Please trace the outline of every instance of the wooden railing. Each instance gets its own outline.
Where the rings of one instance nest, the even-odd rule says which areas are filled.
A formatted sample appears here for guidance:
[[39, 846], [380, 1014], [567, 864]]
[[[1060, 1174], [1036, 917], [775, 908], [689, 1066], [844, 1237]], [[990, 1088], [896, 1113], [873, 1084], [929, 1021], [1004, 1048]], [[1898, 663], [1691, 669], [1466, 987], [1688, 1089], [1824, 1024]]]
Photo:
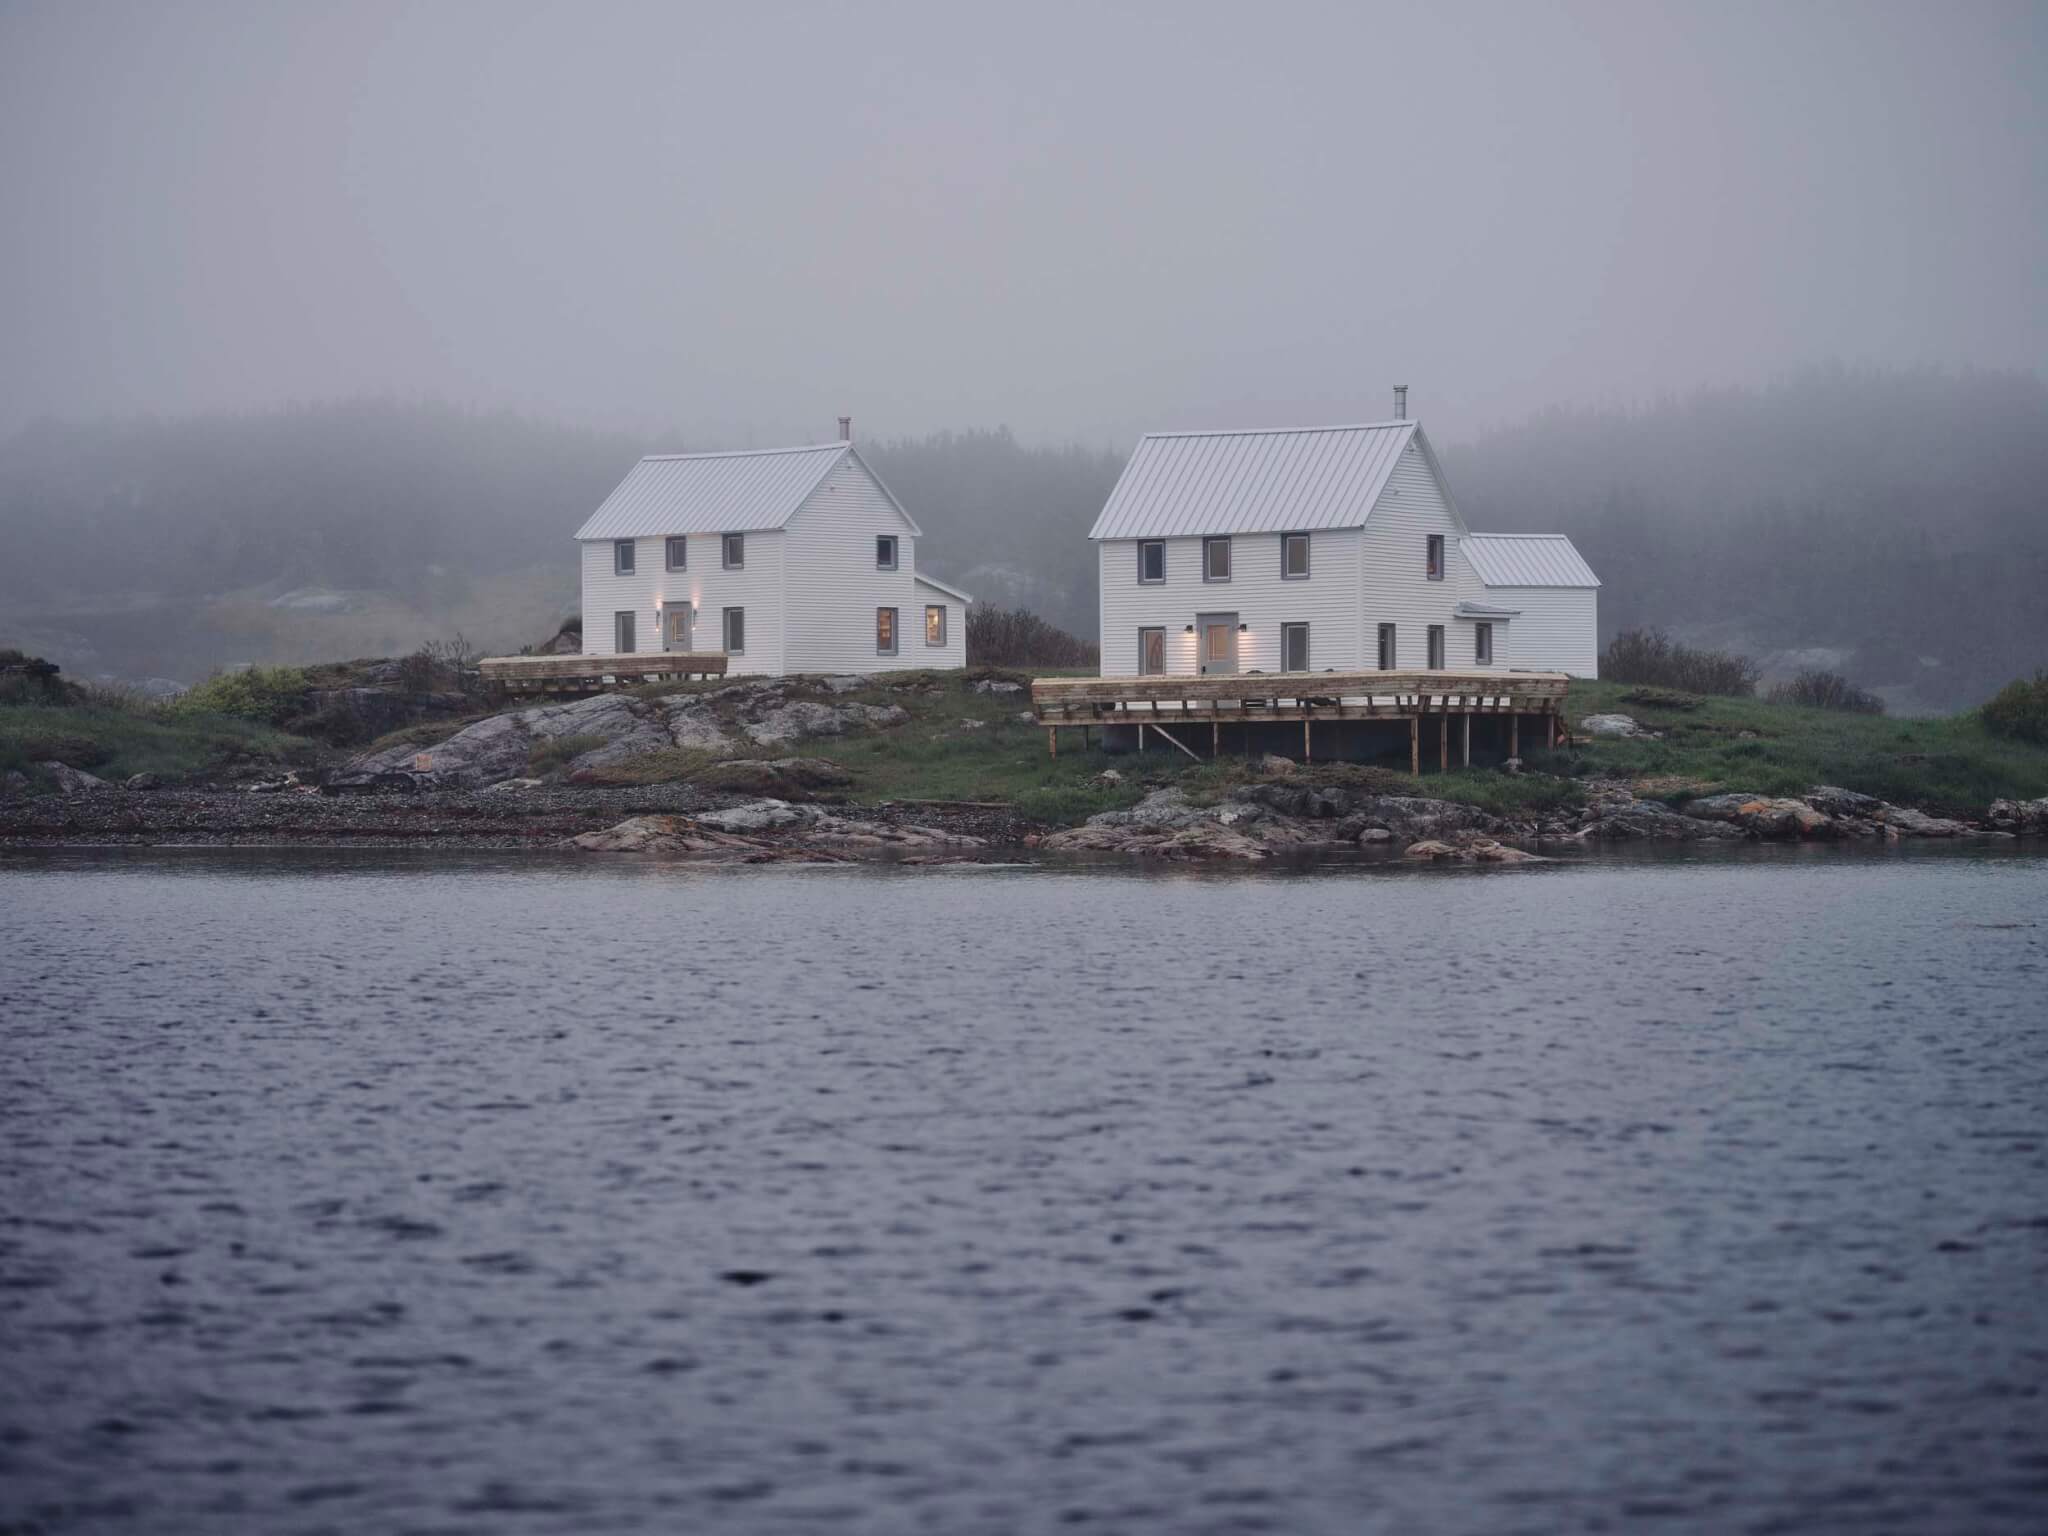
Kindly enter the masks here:
[[648, 652], [612, 655], [552, 655], [485, 658], [478, 665], [484, 683], [513, 692], [598, 692], [605, 688], [676, 679], [725, 676], [729, 666], [726, 653]]

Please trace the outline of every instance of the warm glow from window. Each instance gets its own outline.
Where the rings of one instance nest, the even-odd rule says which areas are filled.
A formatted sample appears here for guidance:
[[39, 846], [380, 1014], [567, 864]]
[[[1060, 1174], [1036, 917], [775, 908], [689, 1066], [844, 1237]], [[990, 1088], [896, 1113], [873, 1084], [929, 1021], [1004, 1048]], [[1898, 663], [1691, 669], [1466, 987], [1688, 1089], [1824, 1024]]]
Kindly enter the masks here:
[[946, 644], [946, 608], [942, 605], [928, 605], [925, 611], [926, 642], [930, 646], [938, 647]]

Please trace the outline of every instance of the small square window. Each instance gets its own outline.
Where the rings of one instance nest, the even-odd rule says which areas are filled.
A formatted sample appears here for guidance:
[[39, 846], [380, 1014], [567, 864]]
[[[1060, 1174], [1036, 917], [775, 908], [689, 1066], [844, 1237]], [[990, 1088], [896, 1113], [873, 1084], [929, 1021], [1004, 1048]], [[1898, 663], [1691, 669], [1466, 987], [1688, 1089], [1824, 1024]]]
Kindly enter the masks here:
[[614, 567], [616, 575], [630, 575], [635, 573], [636, 553], [635, 541], [630, 539], [614, 540]]
[[1492, 664], [1493, 659], [1493, 625], [1488, 622], [1475, 623], [1475, 662], [1480, 665]]
[[1429, 580], [1439, 581], [1444, 579], [1445, 554], [1445, 538], [1441, 535], [1432, 535], [1427, 537], [1426, 546], [1426, 575]]
[[1203, 543], [1204, 561], [1204, 580], [1208, 582], [1228, 582], [1231, 578], [1231, 539], [1227, 536], [1205, 538]]
[[1309, 634], [1310, 626], [1306, 623], [1288, 623], [1281, 626], [1282, 646], [1282, 670], [1286, 672], [1306, 672], [1310, 670]]
[[725, 569], [737, 570], [744, 568], [744, 535], [739, 533], [728, 533], [722, 536], [722, 562]]
[[1162, 675], [1166, 672], [1165, 653], [1165, 629], [1161, 627], [1141, 627], [1138, 632], [1138, 675]]
[[881, 655], [897, 655], [897, 610], [891, 607], [877, 608], [876, 633], [876, 654]]
[[1282, 579], [1307, 579], [1310, 574], [1310, 536], [1306, 533], [1282, 535]]
[[1142, 584], [1158, 584], [1165, 582], [1166, 564], [1166, 549], [1164, 541], [1141, 541], [1138, 545], [1138, 581]]
[[943, 647], [947, 642], [946, 608], [943, 604], [926, 605], [925, 612], [925, 639], [928, 647]]
[[882, 570], [896, 570], [898, 563], [898, 539], [894, 536], [883, 535], [876, 538], [876, 568]]
[[724, 650], [730, 654], [743, 654], [745, 649], [745, 611], [743, 607], [728, 607], [723, 610], [723, 628]]
[[687, 540], [685, 536], [669, 536], [666, 540], [666, 568], [670, 571], [681, 571], [687, 569]]

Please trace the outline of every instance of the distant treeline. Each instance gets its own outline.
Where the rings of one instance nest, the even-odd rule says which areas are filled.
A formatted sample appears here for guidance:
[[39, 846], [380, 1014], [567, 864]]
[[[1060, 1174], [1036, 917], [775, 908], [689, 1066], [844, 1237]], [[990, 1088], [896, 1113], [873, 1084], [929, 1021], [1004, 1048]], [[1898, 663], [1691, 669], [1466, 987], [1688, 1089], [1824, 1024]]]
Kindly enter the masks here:
[[[1807, 372], [1761, 390], [1713, 392], [1625, 413], [1552, 412], [1469, 444], [1438, 443], [1467, 522], [1483, 530], [1568, 532], [1601, 576], [1602, 635], [1655, 626], [1697, 645], [1776, 661], [1772, 681], [1815, 666], [1952, 707], [1975, 704], [2048, 657], [2048, 388], [2034, 375], [1869, 374], [1836, 369]], [[58, 598], [199, 597], [268, 584], [386, 591], [437, 614], [478, 580], [503, 571], [559, 568], [573, 592], [571, 533], [643, 452], [731, 446], [584, 431], [442, 406], [359, 401], [247, 416], [30, 426], [0, 444], [0, 615]], [[863, 442], [863, 452], [926, 530], [918, 562], [997, 608], [1026, 608], [1086, 641], [1096, 636], [1096, 562], [1086, 534], [1121, 469], [1123, 451], [1026, 445], [995, 429]], [[560, 617], [552, 611], [518, 621], [528, 633]]]

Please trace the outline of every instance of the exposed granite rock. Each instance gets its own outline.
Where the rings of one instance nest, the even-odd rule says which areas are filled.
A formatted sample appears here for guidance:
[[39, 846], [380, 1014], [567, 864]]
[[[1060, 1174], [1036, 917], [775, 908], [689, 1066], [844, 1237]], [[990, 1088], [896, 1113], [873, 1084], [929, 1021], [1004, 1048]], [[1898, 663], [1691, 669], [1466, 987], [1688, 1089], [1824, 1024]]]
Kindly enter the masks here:
[[1267, 753], [1261, 758], [1258, 771], [1269, 777], [1290, 776], [1297, 769], [1294, 760], [1278, 754]]
[[37, 767], [50, 776], [59, 792], [66, 795], [110, 788], [108, 782], [90, 773], [53, 760], [36, 763]]
[[1586, 735], [1594, 737], [1657, 739], [1657, 733], [1645, 729], [1633, 717], [1618, 713], [1589, 715], [1580, 721], [1579, 729]]
[[1474, 834], [1461, 834], [1450, 841], [1426, 840], [1413, 843], [1402, 852], [1404, 858], [1436, 862], [1511, 864], [1515, 863], [1546, 862], [1541, 856]]
[[521, 792], [541, 787], [546, 781], [540, 777], [523, 776], [511, 778], [486, 786], [485, 793], [508, 793]]
[[745, 736], [759, 745], [777, 745], [805, 736], [839, 735], [854, 727], [885, 728], [907, 723], [909, 715], [900, 705], [873, 706], [855, 702], [835, 706], [802, 699], [778, 701], [742, 726]]
[[1151, 857], [1267, 859], [1288, 852], [1414, 839], [1429, 835], [1482, 832], [1513, 832], [1506, 822], [1471, 807], [1416, 797], [1357, 795], [1343, 788], [1272, 782], [1238, 787], [1217, 805], [1195, 806], [1178, 787], [1155, 791], [1132, 809], [1100, 813], [1082, 826], [1049, 835], [1043, 845], [1056, 850], [1121, 852]]
[[2025, 801], [2003, 799], [1994, 801], [1989, 809], [1988, 820], [1993, 828], [2017, 834], [2048, 834], [2048, 796], [2037, 799]]
[[1916, 837], [1945, 838], [1966, 835], [1974, 830], [1966, 822], [1933, 816], [1915, 809], [1888, 805], [1882, 805], [1873, 818], [1903, 836]]
[[1726, 793], [1692, 800], [1686, 807], [1685, 815], [1735, 825], [1765, 840], [1828, 839], [1840, 835], [1832, 818], [1801, 800]]
[[1885, 803], [1876, 797], [1833, 786], [1814, 786], [1804, 795], [1805, 802], [1814, 809], [1834, 818], [1869, 818]]
[[30, 792], [32, 784], [26, 775], [17, 770], [10, 770], [0, 777], [0, 795], [24, 795]]
[[131, 791], [153, 791], [162, 787], [162, 780], [154, 773], [140, 772], [129, 777], [123, 781], [122, 787]]
[[1674, 841], [1741, 840], [1747, 834], [1735, 825], [1682, 815], [1659, 802], [1638, 800], [1623, 790], [1618, 795], [1610, 790], [1597, 795], [1581, 813], [1578, 838], [1601, 841]]
[[835, 695], [865, 689], [873, 686], [875, 681], [872, 675], [864, 674], [824, 676], [820, 681], [827, 690]]
[[1015, 695], [1024, 692], [1024, 685], [1013, 681], [985, 678], [974, 682], [971, 686], [973, 691], [980, 694], [1003, 695]]
[[589, 851], [679, 854], [743, 862], [789, 859], [962, 856], [984, 846], [982, 838], [926, 826], [844, 818], [813, 807], [769, 799], [689, 817], [667, 815], [634, 817], [611, 828], [571, 838], [568, 845]]

